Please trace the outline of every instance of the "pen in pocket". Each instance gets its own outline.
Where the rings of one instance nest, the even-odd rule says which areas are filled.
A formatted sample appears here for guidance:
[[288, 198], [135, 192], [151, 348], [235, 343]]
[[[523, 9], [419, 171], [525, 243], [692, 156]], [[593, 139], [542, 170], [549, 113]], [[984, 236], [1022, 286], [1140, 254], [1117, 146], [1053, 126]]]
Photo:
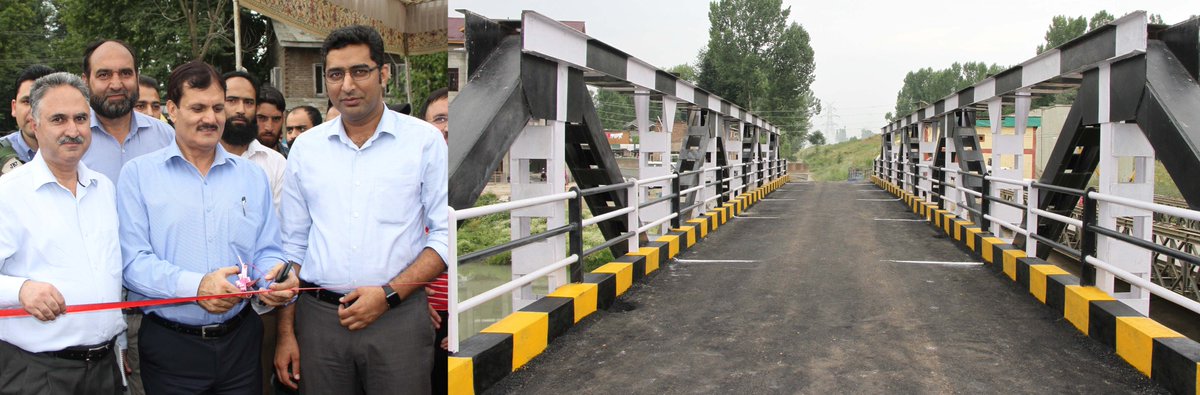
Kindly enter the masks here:
[[241, 202], [243, 214], [245, 216], [247, 216], [246, 205], [247, 205], [247, 201], [246, 197], [243, 196], [241, 199]]

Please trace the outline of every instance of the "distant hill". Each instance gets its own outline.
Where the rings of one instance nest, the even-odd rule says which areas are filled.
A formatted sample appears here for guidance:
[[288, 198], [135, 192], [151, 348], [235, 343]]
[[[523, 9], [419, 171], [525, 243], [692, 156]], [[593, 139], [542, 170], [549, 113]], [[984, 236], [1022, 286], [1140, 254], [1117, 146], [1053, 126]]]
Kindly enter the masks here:
[[850, 168], [856, 168], [869, 175], [873, 165], [873, 161], [879, 152], [882, 140], [880, 134], [864, 139], [853, 140], [831, 145], [825, 145], [805, 148], [799, 151], [797, 155], [799, 162], [807, 164], [811, 179], [819, 181], [843, 181], [847, 180]]

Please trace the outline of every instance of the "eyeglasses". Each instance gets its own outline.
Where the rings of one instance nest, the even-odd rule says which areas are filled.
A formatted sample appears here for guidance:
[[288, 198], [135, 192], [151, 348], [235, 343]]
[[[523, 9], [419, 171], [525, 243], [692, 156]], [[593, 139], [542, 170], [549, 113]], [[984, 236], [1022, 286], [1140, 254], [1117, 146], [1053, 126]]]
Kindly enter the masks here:
[[[374, 70], [382, 68], [382, 65], [372, 67], [365, 65], [358, 65], [350, 68], [349, 73], [355, 82], [364, 80], [370, 76]], [[340, 82], [343, 80], [347, 73], [346, 69], [337, 68], [333, 69], [330, 69], [325, 72], [325, 77], [328, 82], [335, 83]]]

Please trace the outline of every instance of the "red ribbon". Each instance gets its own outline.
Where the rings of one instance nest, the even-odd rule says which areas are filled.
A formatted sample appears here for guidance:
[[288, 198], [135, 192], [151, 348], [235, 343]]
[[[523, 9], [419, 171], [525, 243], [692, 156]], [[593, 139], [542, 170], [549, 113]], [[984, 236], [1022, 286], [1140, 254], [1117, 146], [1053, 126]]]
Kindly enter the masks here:
[[[188, 303], [214, 299], [249, 296], [276, 291], [268, 289], [259, 290], [227, 294], [207, 295], [191, 297], [143, 300], [72, 305], [67, 306], [66, 313], [74, 313], [113, 310]], [[0, 310], [0, 318], [29, 316], [30, 314], [21, 308]], [[303, 292], [323, 290], [347, 290], [345, 289], [313, 287], [314, 288], [296, 288], [290, 289], [299, 292]], [[399, 285], [429, 285], [433, 282], [422, 282], [420, 283], [405, 283]]]

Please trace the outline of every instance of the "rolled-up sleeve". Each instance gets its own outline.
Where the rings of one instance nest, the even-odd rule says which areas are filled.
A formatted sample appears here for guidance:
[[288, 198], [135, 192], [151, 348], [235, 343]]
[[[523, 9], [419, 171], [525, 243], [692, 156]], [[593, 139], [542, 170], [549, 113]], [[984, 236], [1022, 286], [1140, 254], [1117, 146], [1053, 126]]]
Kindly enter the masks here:
[[425, 247], [430, 248], [439, 254], [443, 262], [449, 264], [448, 253], [448, 170], [447, 145], [440, 139], [432, 139], [426, 144], [424, 170], [422, 176], [421, 201], [426, 217], [426, 222], [429, 232]]

